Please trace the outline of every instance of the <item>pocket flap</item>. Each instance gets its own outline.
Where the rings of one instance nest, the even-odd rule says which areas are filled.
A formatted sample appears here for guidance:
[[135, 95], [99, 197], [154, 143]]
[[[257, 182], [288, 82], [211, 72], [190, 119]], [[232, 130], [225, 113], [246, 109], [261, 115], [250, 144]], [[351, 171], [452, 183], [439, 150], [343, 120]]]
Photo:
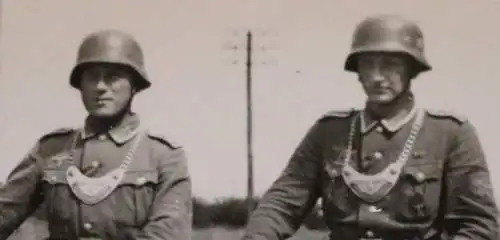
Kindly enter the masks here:
[[341, 172], [343, 168], [343, 165], [336, 162], [330, 161], [325, 161], [324, 169], [325, 171], [332, 180], [336, 178], [341, 176]]
[[66, 172], [62, 170], [50, 169], [45, 169], [43, 172], [42, 181], [44, 181], [50, 184], [67, 184], [66, 176]]
[[132, 185], [141, 186], [149, 183], [156, 184], [159, 182], [159, 176], [158, 172], [155, 168], [154, 170], [130, 170], [126, 172], [123, 179], [122, 180], [121, 184], [128, 184]]
[[[129, 185], [127, 184], [139, 186], [149, 183], [157, 184], [159, 181], [159, 173], [155, 170], [135, 170], [133, 171], [127, 171], [124, 175], [120, 185]], [[66, 172], [62, 170], [46, 169], [43, 172], [42, 180], [50, 184], [68, 184], [66, 177]]]
[[419, 183], [430, 180], [438, 180], [441, 176], [441, 170], [437, 164], [430, 163], [430, 164], [409, 165], [404, 167], [403, 170], [403, 175], [411, 177], [415, 182]]

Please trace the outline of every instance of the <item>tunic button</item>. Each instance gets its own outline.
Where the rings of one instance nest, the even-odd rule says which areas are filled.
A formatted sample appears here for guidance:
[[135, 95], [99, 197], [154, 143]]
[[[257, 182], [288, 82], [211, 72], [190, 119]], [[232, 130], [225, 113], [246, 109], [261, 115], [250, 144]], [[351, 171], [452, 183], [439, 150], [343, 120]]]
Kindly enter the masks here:
[[94, 161], [91, 162], [91, 166], [94, 168], [95, 168], [99, 167], [100, 163], [99, 162], [94, 160]]
[[377, 152], [374, 153], [373, 156], [375, 159], [381, 159], [383, 157], [382, 153], [377, 151]]
[[382, 209], [376, 206], [370, 206], [368, 209], [368, 211], [374, 213], [381, 212], [382, 210]]
[[106, 139], [106, 135], [104, 134], [102, 134], [98, 136], [98, 139], [102, 141]]
[[383, 132], [383, 127], [381, 126], [377, 126], [376, 129], [376, 131], [380, 133]]
[[416, 175], [416, 180], [420, 183], [422, 183], [425, 179], [425, 174], [421, 172], [418, 172]]
[[374, 236], [374, 234], [371, 230], [367, 230], [369, 231], [366, 231], [366, 237], [371, 238], [375, 237]]
[[145, 183], [147, 180], [145, 177], [140, 177], [136, 179], [137, 184], [141, 185]]
[[89, 223], [84, 223], [83, 226], [85, 230], [89, 230], [92, 229], [92, 225]]
[[339, 174], [337, 170], [336, 169], [332, 169], [330, 172], [331, 177], [334, 178], [332, 177], [337, 177]]

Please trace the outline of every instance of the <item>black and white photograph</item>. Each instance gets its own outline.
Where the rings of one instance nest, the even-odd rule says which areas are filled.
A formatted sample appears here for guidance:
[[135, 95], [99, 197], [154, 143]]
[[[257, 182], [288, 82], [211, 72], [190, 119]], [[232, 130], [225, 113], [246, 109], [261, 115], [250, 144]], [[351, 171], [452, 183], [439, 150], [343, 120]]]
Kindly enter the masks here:
[[0, 240], [369, 240], [500, 240], [500, 88], [500, 0], [382, 1], [340, 0], [152, 0], [148, 1], [116, 0], [97, 1], [81, 0], [0, 0], [0, 7], [0, 176]]

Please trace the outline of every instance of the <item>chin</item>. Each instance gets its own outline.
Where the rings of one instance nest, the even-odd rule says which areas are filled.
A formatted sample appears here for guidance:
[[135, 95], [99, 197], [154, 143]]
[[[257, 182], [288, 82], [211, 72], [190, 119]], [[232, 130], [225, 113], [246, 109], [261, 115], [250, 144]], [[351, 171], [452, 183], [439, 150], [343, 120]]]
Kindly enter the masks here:
[[374, 95], [376, 96], [371, 96], [369, 97], [369, 101], [376, 104], [386, 104], [390, 103], [395, 99], [391, 96], [383, 95]]
[[101, 110], [91, 111], [90, 114], [91, 115], [95, 117], [102, 118], [106, 118], [115, 116], [117, 113], [116, 111], [104, 110], [105, 109]]

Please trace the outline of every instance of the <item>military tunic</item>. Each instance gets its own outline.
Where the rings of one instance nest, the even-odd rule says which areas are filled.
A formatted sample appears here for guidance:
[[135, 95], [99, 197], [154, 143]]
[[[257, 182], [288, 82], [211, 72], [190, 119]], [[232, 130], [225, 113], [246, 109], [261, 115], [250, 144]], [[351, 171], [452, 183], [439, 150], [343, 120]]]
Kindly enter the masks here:
[[[243, 240], [271, 240], [286, 239], [298, 229], [319, 198], [322, 199], [323, 217], [330, 231], [330, 239], [348, 240], [355, 239], [378, 239], [391, 240], [416, 239], [497, 240], [499, 226], [497, 222], [498, 212], [493, 196], [487, 163], [473, 125], [465, 118], [446, 112], [429, 110], [421, 111], [421, 126], [412, 144], [408, 139], [417, 120], [417, 111], [415, 106], [408, 116], [397, 120], [372, 120], [365, 111], [357, 110], [331, 112], [320, 118], [310, 129], [292, 156], [283, 172], [264, 195], [247, 226]], [[356, 190], [354, 182], [348, 182], [343, 174], [347, 165], [367, 176], [375, 176], [398, 159], [406, 145], [412, 145], [411, 151], [407, 151], [407, 159], [392, 186], [384, 185], [387, 194], [366, 196]], [[355, 130], [348, 164], [344, 166], [341, 155], [345, 155], [352, 126]]]
[[[106, 132], [96, 134], [89, 123], [80, 132], [75, 129], [60, 129], [42, 137], [16, 168], [11, 172], [6, 183], [0, 190], [0, 239], [6, 239], [41, 203], [45, 202], [50, 239], [160, 239], [191, 240], [192, 207], [191, 192], [191, 181], [183, 148], [176, 146], [156, 133], [142, 129], [138, 116], [134, 114], [126, 118], [122, 123]], [[72, 166], [78, 167], [87, 177], [102, 178], [109, 172], [120, 167], [126, 157], [131, 160], [116, 188], [102, 201], [85, 202], [78, 198], [78, 192], [72, 191], [67, 170]]]

